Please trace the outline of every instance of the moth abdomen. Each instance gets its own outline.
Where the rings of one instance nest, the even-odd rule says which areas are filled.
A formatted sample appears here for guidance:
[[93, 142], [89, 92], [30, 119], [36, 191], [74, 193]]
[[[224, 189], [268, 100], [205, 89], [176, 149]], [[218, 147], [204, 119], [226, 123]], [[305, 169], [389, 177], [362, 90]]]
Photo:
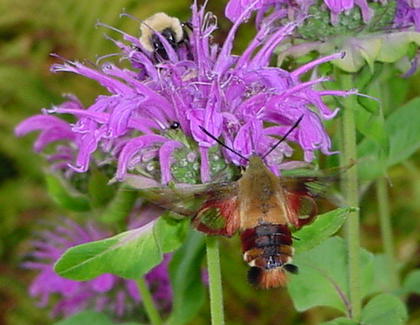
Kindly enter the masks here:
[[286, 271], [293, 273], [297, 273], [297, 267], [291, 264], [293, 254], [292, 241], [292, 236], [289, 229], [286, 225], [266, 223], [257, 226], [253, 228], [247, 229], [241, 233], [241, 238], [244, 255], [243, 258], [251, 267], [248, 273], [248, 279], [251, 284], [261, 288], [271, 288], [285, 286], [287, 279]]
[[292, 244], [292, 240], [291, 237], [286, 234], [280, 233], [274, 233], [276, 234], [269, 235], [259, 236], [255, 238], [255, 246], [258, 247], [276, 246], [281, 244], [290, 245]]

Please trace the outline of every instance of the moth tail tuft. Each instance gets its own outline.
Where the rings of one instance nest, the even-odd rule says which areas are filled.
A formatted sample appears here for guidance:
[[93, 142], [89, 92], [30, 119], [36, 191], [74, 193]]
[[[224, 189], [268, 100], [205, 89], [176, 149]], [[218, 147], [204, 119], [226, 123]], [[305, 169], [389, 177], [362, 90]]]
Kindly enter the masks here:
[[248, 272], [248, 281], [253, 285], [259, 288], [263, 289], [267, 289], [280, 287], [284, 287], [287, 282], [287, 277], [286, 273], [284, 269], [280, 267], [271, 269], [264, 269], [257, 267], [251, 267]]

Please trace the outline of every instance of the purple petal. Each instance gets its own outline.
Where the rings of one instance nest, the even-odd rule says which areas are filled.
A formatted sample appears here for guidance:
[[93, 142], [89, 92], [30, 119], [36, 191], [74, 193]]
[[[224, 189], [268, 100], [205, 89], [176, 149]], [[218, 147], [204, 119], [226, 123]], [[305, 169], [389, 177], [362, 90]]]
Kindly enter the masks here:
[[177, 141], [168, 141], [163, 144], [159, 150], [159, 157], [161, 172], [162, 176], [161, 181], [162, 184], [167, 184], [171, 179], [172, 178], [170, 170], [172, 161], [171, 156], [174, 150], [183, 146], [183, 144]]
[[208, 148], [206, 147], [199, 147], [200, 155], [201, 159], [200, 174], [201, 178], [201, 182], [204, 183], [209, 182], [211, 178], [210, 173], [210, 169], [208, 157]]
[[100, 276], [93, 280], [89, 281], [89, 283], [92, 289], [97, 292], [102, 293], [109, 291], [112, 289], [116, 281], [117, 277], [111, 274], [104, 274]]
[[117, 171], [117, 179], [121, 180], [124, 178], [127, 168], [128, 164], [130, 160], [133, 156], [135, 154], [141, 149], [156, 143], [163, 143], [169, 140], [163, 136], [155, 135], [144, 135], [146, 136], [141, 136], [133, 139], [128, 142], [127, 143], [122, 150], [119, 156]]

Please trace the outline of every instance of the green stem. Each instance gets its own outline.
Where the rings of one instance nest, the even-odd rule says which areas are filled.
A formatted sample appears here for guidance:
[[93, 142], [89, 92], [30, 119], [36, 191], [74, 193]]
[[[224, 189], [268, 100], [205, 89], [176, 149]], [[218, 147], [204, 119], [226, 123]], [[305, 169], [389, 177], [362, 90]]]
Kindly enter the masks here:
[[153, 301], [153, 299], [148, 287], [148, 286], [144, 278], [145, 277], [142, 277], [136, 281], [142, 300], [147, 315], [152, 325], [161, 325], [162, 321]]
[[[360, 220], [359, 209], [350, 213], [347, 219], [345, 228], [348, 253], [349, 294], [351, 304], [350, 317], [356, 321], [360, 320], [361, 306], [360, 260]], [[354, 114], [354, 109], [357, 104], [355, 96], [350, 96], [343, 99], [344, 105], [343, 114], [341, 119], [342, 137], [340, 161], [342, 166], [349, 166], [357, 160], [356, 133], [356, 128]], [[348, 169], [343, 177], [342, 186], [343, 194], [347, 204], [352, 207], [359, 208], [358, 188], [357, 164]], [[353, 87], [352, 76], [344, 73], [339, 76], [342, 82], [341, 85], [343, 89], [350, 89]]]
[[399, 281], [394, 254], [394, 243], [392, 231], [390, 211], [389, 202], [386, 179], [384, 177], [380, 177], [376, 183], [377, 197], [381, 230], [382, 238], [386, 260], [386, 264], [389, 270], [390, 278], [389, 288], [392, 290], [397, 289], [399, 285]]
[[218, 238], [214, 236], [206, 236], [207, 264], [208, 269], [209, 285], [210, 300], [211, 320], [211, 325], [224, 325], [224, 320], [223, 297], [221, 279], [220, 264], [219, 249], [219, 245]]

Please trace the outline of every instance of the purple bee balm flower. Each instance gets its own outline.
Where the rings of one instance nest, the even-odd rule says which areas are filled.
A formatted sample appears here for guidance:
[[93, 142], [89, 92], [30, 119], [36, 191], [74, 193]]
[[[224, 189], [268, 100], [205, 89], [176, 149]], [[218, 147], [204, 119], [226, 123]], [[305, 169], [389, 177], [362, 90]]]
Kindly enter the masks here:
[[[49, 112], [71, 114], [78, 120], [70, 127], [62, 127], [63, 132], [73, 131], [78, 152], [76, 161], [70, 166], [76, 171], [83, 172], [87, 170], [94, 154], [98, 152], [109, 154], [117, 163], [117, 180], [123, 180], [128, 173], [136, 174], [139, 167], [143, 162], [154, 160], [159, 161], [161, 183], [168, 183], [172, 178], [171, 167], [174, 161], [174, 153], [180, 150], [195, 151], [200, 155], [201, 182], [206, 182], [212, 179], [209, 149], [218, 143], [203, 132], [202, 127], [215, 137], [219, 137], [234, 150], [246, 157], [256, 154], [263, 155], [301, 116], [303, 120], [286, 140], [297, 144], [303, 149], [306, 163], [312, 161], [317, 150], [330, 155], [331, 140], [322, 124], [322, 120], [334, 118], [338, 110], [331, 111], [322, 100], [326, 96], [348, 96], [356, 91], [319, 90], [320, 84], [329, 79], [322, 77], [303, 82], [301, 77], [321, 64], [342, 57], [341, 53], [318, 59], [290, 72], [277, 67], [269, 66], [278, 45], [290, 36], [297, 24], [292, 22], [278, 29], [276, 19], [266, 20], [243, 53], [237, 55], [232, 52], [236, 32], [243, 21], [248, 17], [252, 7], [241, 13], [234, 23], [223, 44], [215, 44], [211, 35], [217, 27], [215, 17], [194, 3], [192, 7], [191, 33], [187, 47], [181, 53], [162, 42], [168, 54], [168, 59], [157, 62], [154, 55], [143, 48], [138, 39], [122, 32], [124, 42], [114, 40], [125, 58], [132, 62], [132, 69], [121, 68], [111, 63], [106, 63], [99, 67], [89, 67], [79, 62], [67, 61], [63, 64], [55, 64], [51, 70], [72, 72], [96, 81], [104, 87], [108, 93], [97, 97], [96, 101], [85, 109], [76, 103], [58, 106]], [[285, 142], [267, 158], [266, 164], [278, 174], [283, 158], [291, 155], [293, 151]], [[246, 161], [229, 151], [222, 150], [226, 160], [237, 165], [245, 165]], [[33, 130], [28, 123], [24, 122], [16, 128], [19, 135]], [[41, 136], [52, 126], [46, 121], [36, 129], [42, 129]], [[171, 127], [175, 123], [179, 127], [174, 131]]]
[[334, 25], [338, 23], [338, 19], [340, 14], [347, 11], [351, 10], [355, 5], [360, 8], [363, 20], [366, 24], [373, 16], [373, 11], [368, 5], [367, 0], [324, 0], [324, 2], [331, 12], [331, 21]]
[[[75, 223], [69, 219], [65, 219], [63, 225], [57, 227], [52, 231], [45, 231], [40, 234], [40, 239], [33, 242], [32, 261], [24, 262], [24, 267], [40, 271], [34, 279], [29, 289], [30, 296], [37, 298], [39, 307], [45, 307], [52, 304], [50, 300], [52, 296], [56, 298], [51, 316], [56, 317], [60, 315], [67, 316], [77, 313], [87, 308], [108, 312], [120, 319], [134, 311], [141, 302], [141, 298], [135, 281], [122, 279], [110, 274], [104, 274], [91, 281], [79, 282], [62, 278], [53, 271], [53, 265], [64, 252], [70, 247], [84, 243], [105, 238], [110, 235], [91, 224], [84, 228]], [[165, 309], [170, 306], [171, 296], [171, 291], [167, 269], [170, 256], [166, 256], [164, 262], [153, 269], [146, 275], [146, 279], [153, 291], [153, 295], [159, 307]]]
[[420, 0], [397, 0], [397, 5], [395, 17], [394, 22], [395, 27], [400, 28], [408, 28], [414, 26], [416, 31], [420, 32]]
[[[15, 129], [15, 134], [18, 136], [23, 136], [30, 132], [37, 131], [41, 131], [37, 139], [34, 144], [34, 149], [36, 152], [40, 152], [45, 149], [48, 145], [58, 143], [60, 144], [55, 147], [55, 152], [47, 156], [47, 160], [51, 163], [51, 170], [63, 170], [69, 175], [73, 170], [68, 168], [68, 165], [73, 163], [74, 158], [77, 154], [77, 150], [80, 139], [80, 134], [73, 132], [71, 125], [67, 122], [49, 114], [44, 109], [44, 114], [35, 115], [21, 122]], [[68, 100], [60, 105], [60, 107], [79, 109], [83, 108], [82, 105], [74, 95], [66, 95]]]
[[[274, 7], [281, 17], [305, 17], [308, 13], [309, 8], [313, 5], [317, 5], [315, 0], [261, 0], [257, 1], [253, 0], [230, 0], [225, 9], [225, 14], [233, 23], [241, 16], [243, 12], [247, 11], [246, 19], [248, 18], [253, 10], [257, 11], [257, 21], [261, 21], [261, 17], [271, 8]], [[373, 12], [369, 7], [366, 0], [323, 0], [325, 4], [331, 12], [331, 23], [335, 25], [338, 21], [339, 15], [343, 12], [351, 10], [355, 5], [360, 8], [364, 22], [368, 22], [373, 17]]]
[[283, 17], [293, 18], [302, 17], [307, 15], [309, 7], [314, 4], [315, 0], [230, 0], [225, 9], [225, 16], [234, 23], [239, 19], [244, 12], [247, 12], [243, 19], [248, 19], [253, 11], [257, 12], [257, 24], [259, 27], [264, 15], [271, 9], [275, 9], [277, 18], [285, 18]]
[[225, 11], [225, 16], [233, 22], [234, 22], [242, 15], [244, 11], [248, 9], [248, 14], [243, 18], [248, 19], [252, 11], [250, 10], [261, 10], [266, 11], [268, 7], [269, 7], [278, 3], [284, 3], [288, 0], [258, 0], [260, 1], [252, 0], [230, 0], [226, 6]]

